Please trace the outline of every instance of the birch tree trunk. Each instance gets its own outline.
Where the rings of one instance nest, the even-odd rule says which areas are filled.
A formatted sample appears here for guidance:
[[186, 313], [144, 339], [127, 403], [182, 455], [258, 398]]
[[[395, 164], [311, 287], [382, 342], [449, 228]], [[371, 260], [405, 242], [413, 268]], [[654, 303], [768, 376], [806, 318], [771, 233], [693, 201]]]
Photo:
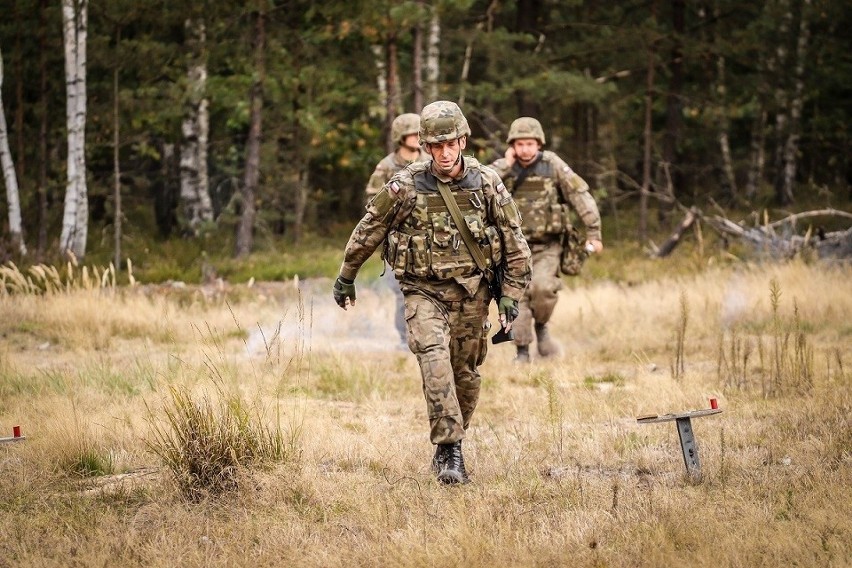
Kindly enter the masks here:
[[182, 128], [183, 142], [181, 146], [180, 171], [180, 191], [185, 229], [197, 236], [202, 223], [212, 221], [213, 217], [212, 204], [209, 191], [207, 152], [209, 133], [209, 103], [206, 93], [207, 78], [206, 45], [206, 33], [204, 20], [200, 18], [186, 20], [187, 43], [190, 54], [187, 74], [188, 84]]
[[85, 255], [88, 224], [88, 205], [86, 179], [85, 144], [86, 98], [86, 53], [88, 0], [63, 0], [63, 30], [65, 57], [66, 87], [66, 108], [68, 155], [67, 160], [67, 180], [62, 230], [60, 241], [60, 253], [64, 255], [72, 254], [80, 261]]
[[793, 96], [790, 105], [790, 121], [784, 146], [782, 159], [783, 165], [779, 198], [782, 204], [791, 204], [794, 200], [794, 188], [797, 166], [797, 157], [799, 144], [804, 91], [804, 82], [803, 77], [810, 34], [809, 23], [811, 0], [803, 0], [800, 19], [799, 30], [796, 47]]
[[427, 49], [425, 67], [425, 97], [426, 105], [438, 99], [439, 93], [438, 87], [440, 67], [440, 38], [441, 28], [439, 16], [433, 5], [432, 12], [427, 38]]
[[[0, 164], [5, 182], [7, 199], [10, 237], [13, 248], [16, 248], [21, 255], [26, 255], [27, 251], [23, 240], [21, 218], [20, 201], [17, 177], [9, 145], [8, 132], [3, 103], [0, 96]], [[2, 93], [3, 75], [3, 66], [2, 51], [0, 51], [0, 93]]]
[[373, 54], [376, 67], [376, 84], [378, 96], [376, 109], [382, 109], [373, 114], [372, 116], [385, 114], [388, 97], [387, 83], [386, 60], [384, 47], [380, 44], [376, 44], [371, 47]]
[[260, 163], [260, 146], [262, 131], [263, 90], [265, 78], [265, 53], [266, 13], [261, 7], [255, 15], [256, 19], [254, 40], [255, 54], [255, 79], [251, 89], [250, 98], [250, 128], [247, 142], [245, 171], [242, 192], [242, 210], [236, 238], [236, 256], [239, 258], [247, 256], [251, 251], [253, 240], [253, 231], [256, 214], [255, 200], [258, 188]]

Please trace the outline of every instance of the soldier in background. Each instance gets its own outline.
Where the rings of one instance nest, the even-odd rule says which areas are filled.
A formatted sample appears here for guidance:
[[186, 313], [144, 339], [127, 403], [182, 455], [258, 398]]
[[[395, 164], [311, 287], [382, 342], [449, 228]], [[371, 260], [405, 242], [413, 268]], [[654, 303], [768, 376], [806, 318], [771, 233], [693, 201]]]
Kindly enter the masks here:
[[420, 115], [413, 113], [406, 113], [398, 116], [393, 120], [391, 127], [391, 137], [396, 145], [395, 151], [384, 157], [376, 166], [366, 186], [366, 195], [368, 200], [378, 193], [394, 174], [409, 164], [416, 161], [425, 161], [430, 157], [424, 152], [419, 143]]
[[[582, 254], [602, 252], [600, 213], [596, 203], [590, 193], [588, 184], [552, 151], [542, 149], [546, 141], [540, 121], [530, 117], [520, 117], [511, 124], [507, 139], [509, 146], [504, 157], [495, 161], [491, 166], [505, 182], [521, 213], [523, 231], [532, 252], [533, 262], [532, 280], [520, 303], [518, 317], [514, 325], [514, 331], [518, 362], [530, 362], [529, 346], [532, 342], [534, 328], [539, 356], [546, 357], [557, 355], [560, 349], [550, 336], [546, 326], [555, 308], [562, 283], [560, 276], [560, 264], [565, 265], [566, 255], [576, 255], [577, 251], [562, 249], [570, 245], [568, 236], [573, 231], [568, 207], [574, 210], [585, 226], [586, 240]], [[575, 263], [574, 268], [562, 270], [580, 270]]]
[[334, 299], [344, 310], [356, 300], [354, 281], [361, 265], [384, 243], [384, 259], [391, 265], [404, 295], [408, 348], [418, 357], [430, 425], [430, 441], [436, 446], [431, 468], [443, 484], [468, 482], [461, 446], [478, 401], [481, 379], [477, 368], [486, 357], [489, 305], [492, 298], [489, 284], [453, 220], [438, 186], [448, 190], [484, 258], [489, 272], [499, 265], [503, 270], [501, 297], [496, 298], [501, 326], [508, 332], [517, 313], [517, 303], [530, 279], [530, 251], [521, 231], [519, 213], [508, 191], [493, 170], [462, 154], [471, 130], [459, 106], [449, 101], [437, 101], [425, 106], [421, 114], [420, 140], [432, 159], [405, 166], [373, 197], [347, 244], [341, 269], [333, 288]]
[[[412, 113], [407, 113], [397, 116], [393, 121], [391, 127], [391, 136], [397, 146], [395, 151], [384, 157], [377, 165], [367, 184], [365, 193], [368, 201], [380, 191], [393, 175], [410, 163], [417, 161], [424, 161], [428, 159], [428, 155], [422, 149], [419, 143], [420, 115]], [[393, 272], [385, 267], [383, 281], [394, 294], [396, 300], [395, 319], [395, 324], [403, 349], [407, 339], [404, 315], [403, 296], [396, 282]]]

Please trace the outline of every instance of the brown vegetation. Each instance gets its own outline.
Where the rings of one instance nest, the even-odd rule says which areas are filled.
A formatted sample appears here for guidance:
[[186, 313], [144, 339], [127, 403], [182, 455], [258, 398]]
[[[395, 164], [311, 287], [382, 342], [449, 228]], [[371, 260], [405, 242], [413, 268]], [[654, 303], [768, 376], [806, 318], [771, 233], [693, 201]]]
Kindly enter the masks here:
[[[563, 358], [514, 368], [511, 348], [493, 345], [483, 371], [483, 394], [465, 448], [474, 483], [449, 489], [436, 483], [428, 469], [431, 452], [417, 366], [411, 355], [395, 349], [392, 300], [384, 289], [361, 286], [356, 308], [345, 313], [334, 306], [327, 281], [238, 290], [223, 296], [188, 290], [165, 295], [132, 288], [70, 286], [50, 293], [0, 295], [0, 430], [20, 424], [27, 441], [0, 446], [0, 566], [132, 565], [295, 566], [720, 566], [844, 566], [852, 562], [850, 503], [852, 499], [852, 323], [852, 289], [849, 268], [791, 264], [719, 268], [631, 285], [574, 281], [562, 294], [552, 332], [565, 346]], [[287, 451], [267, 453], [262, 464], [237, 459], [223, 490], [192, 500], [152, 446], [174, 426], [175, 401], [185, 405], [224, 402], [253, 424], [236, 437], [271, 434]], [[705, 476], [699, 484], [686, 478], [673, 425], [638, 425], [636, 416], [707, 408], [713, 396], [724, 413], [694, 421]]]

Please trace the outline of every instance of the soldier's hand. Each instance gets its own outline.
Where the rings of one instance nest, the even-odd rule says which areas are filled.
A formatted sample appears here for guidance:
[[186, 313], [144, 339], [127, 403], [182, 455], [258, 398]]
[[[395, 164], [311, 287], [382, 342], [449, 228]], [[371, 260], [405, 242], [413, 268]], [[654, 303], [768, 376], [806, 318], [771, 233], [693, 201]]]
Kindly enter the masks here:
[[511, 167], [514, 163], [516, 159], [516, 154], [513, 146], [509, 146], [505, 152], [504, 156], [507, 166]]
[[356, 298], [356, 291], [354, 281], [348, 279], [338, 275], [333, 287], [333, 294], [335, 302], [346, 311], [349, 305], [354, 305]]
[[585, 248], [586, 252], [590, 254], [595, 254], [600, 253], [603, 249], [603, 245], [601, 241], [596, 239], [586, 241]]
[[517, 317], [519, 312], [518, 307], [518, 302], [512, 298], [507, 296], [502, 296], [498, 304], [498, 310], [501, 327], [507, 332], [511, 330], [512, 323]]

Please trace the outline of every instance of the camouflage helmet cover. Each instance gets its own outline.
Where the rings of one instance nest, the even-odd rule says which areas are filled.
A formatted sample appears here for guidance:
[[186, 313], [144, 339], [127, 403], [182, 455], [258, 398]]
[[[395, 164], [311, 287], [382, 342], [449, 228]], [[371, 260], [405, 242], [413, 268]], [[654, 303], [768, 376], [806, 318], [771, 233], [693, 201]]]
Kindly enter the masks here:
[[507, 143], [511, 144], [515, 139], [537, 139], [543, 146], [546, 142], [544, 132], [540, 123], [537, 119], [530, 117], [520, 117], [513, 121], [510, 127], [507, 139]]
[[435, 143], [458, 139], [464, 136], [469, 136], [471, 132], [468, 122], [457, 104], [450, 101], [437, 101], [424, 106], [420, 116], [420, 128], [419, 135], [421, 143]]
[[405, 113], [396, 117], [393, 121], [391, 127], [391, 137], [396, 144], [400, 144], [404, 137], [413, 134], [419, 134], [420, 126], [420, 115], [413, 113]]

